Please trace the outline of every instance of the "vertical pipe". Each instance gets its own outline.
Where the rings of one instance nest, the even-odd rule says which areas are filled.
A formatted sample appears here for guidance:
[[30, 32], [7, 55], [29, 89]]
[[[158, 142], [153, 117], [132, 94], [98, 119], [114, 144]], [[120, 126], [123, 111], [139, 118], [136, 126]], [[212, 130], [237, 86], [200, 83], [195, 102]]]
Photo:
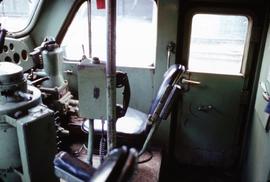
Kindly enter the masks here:
[[[88, 148], [87, 152], [88, 158], [88, 163], [92, 165], [93, 148], [93, 141], [94, 125], [94, 121], [93, 119], [89, 119], [89, 123], [88, 138], [88, 144], [87, 148]], [[91, 23], [91, 16], [92, 18], [91, 9], [91, 0], [87, 0], [87, 5], [88, 21], [88, 30], [89, 52], [89, 56], [91, 59], [92, 55], [92, 40]]]
[[92, 165], [93, 147], [93, 143], [94, 135], [93, 137], [94, 133], [93, 135], [94, 131], [94, 121], [93, 119], [89, 119], [89, 123], [88, 138], [87, 154], [88, 158], [87, 159], [89, 164]]
[[88, 35], [89, 41], [88, 39], [89, 43], [89, 58], [93, 57], [92, 56], [92, 38], [91, 23], [91, 19], [92, 15], [91, 13], [92, 11], [91, 6], [92, 8], [91, 4], [91, 0], [88, 0], [87, 3], [88, 19]]
[[108, 152], [112, 150], [116, 145], [116, 0], [107, 0], [107, 62], [106, 67], [107, 89], [107, 121], [107, 150]]

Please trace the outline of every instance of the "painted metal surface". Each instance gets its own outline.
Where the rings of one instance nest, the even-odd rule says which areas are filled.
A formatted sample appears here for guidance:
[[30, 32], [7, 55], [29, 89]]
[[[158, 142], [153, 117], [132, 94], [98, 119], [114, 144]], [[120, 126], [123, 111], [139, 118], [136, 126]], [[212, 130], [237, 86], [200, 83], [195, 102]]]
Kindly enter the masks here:
[[[219, 75], [195, 73], [191, 73], [191, 79], [197, 80], [201, 82], [201, 85], [191, 86], [189, 91], [184, 94], [182, 104], [178, 111], [181, 115], [179, 113], [180, 122], [178, 126], [178, 130], [176, 140], [176, 149], [175, 154], [178, 160], [183, 163], [188, 163], [196, 165], [222, 167], [228, 167], [232, 166], [238, 157], [237, 153], [239, 150], [239, 134], [241, 119], [241, 114], [240, 110], [241, 102], [241, 94], [243, 86], [243, 79], [241, 76]], [[204, 109], [209, 107], [212, 109]]]
[[[39, 105], [28, 109], [28, 114], [17, 119], [6, 115], [1, 116], [0, 134], [1, 138], [0, 142], [1, 146], [0, 178], [5, 181], [22, 181], [26, 182], [31, 181], [41, 181], [44, 179], [51, 181], [56, 181], [53, 171], [53, 164], [52, 162], [56, 151], [55, 132], [52, 113], [49, 109], [44, 106]], [[16, 170], [20, 167], [22, 167], [22, 171]], [[41, 168], [37, 167], [37, 164], [43, 167]]]
[[106, 1], [107, 7], [107, 53], [106, 74], [106, 83], [107, 83], [106, 87], [107, 113], [107, 151], [111, 151], [115, 146], [116, 148], [116, 123], [117, 119], [116, 112], [116, 15], [117, 1], [115, 0], [108, 0]]
[[35, 106], [41, 103], [41, 92], [36, 88], [32, 86], [29, 86], [28, 89], [29, 92], [32, 92], [32, 94], [26, 94], [30, 97], [32, 97], [31, 100], [27, 100], [19, 102], [6, 102], [6, 100], [3, 104], [3, 101], [0, 105], [0, 114], [9, 114], [19, 110], [19, 111], [22, 110], [30, 108]]
[[[29, 110], [29, 114], [26, 116], [16, 120], [16, 124], [20, 153], [22, 164], [23, 171], [22, 176], [22, 181], [28, 182], [29, 181], [41, 181], [45, 179], [48, 181], [58, 181], [54, 174], [53, 161], [55, 153], [56, 155], [55, 127], [53, 121], [52, 111], [47, 108], [43, 106], [38, 106]], [[40, 168], [37, 168], [37, 164], [44, 167]]]
[[65, 84], [62, 72], [63, 56], [63, 49], [61, 48], [53, 48], [53, 50], [43, 50], [42, 52], [42, 56], [44, 67], [44, 71], [47, 77], [48, 76], [49, 78], [50, 79], [43, 82], [42, 81], [42, 86], [48, 88], [60, 87], [64, 85]]
[[105, 64], [93, 64], [92, 65], [91, 60], [85, 59], [78, 66], [78, 83], [79, 105], [80, 109], [79, 112], [81, 117], [84, 117], [92, 119], [106, 119], [107, 114], [106, 109], [106, 83]]
[[10, 181], [19, 181], [21, 177], [17, 175], [10, 170], [7, 169], [13, 168], [17, 168], [21, 166], [21, 160], [18, 145], [17, 135], [16, 128], [5, 122], [5, 116], [0, 116], [0, 154], [1, 152], [0, 159], [0, 179], [4, 177], [6, 175], [5, 180]]
[[[258, 42], [258, 36], [261, 32], [257, 31], [257, 26], [261, 26], [262, 21], [257, 19], [259, 16], [254, 17], [250, 35], [250, 42], [248, 52], [245, 57], [247, 61], [245, 62], [246, 66], [243, 66], [244, 71], [244, 75], [232, 76], [197, 73], [191, 73], [192, 79], [200, 81], [206, 86], [204, 88], [198, 87], [191, 88], [190, 92], [184, 95], [183, 100], [183, 109], [179, 108], [177, 111], [180, 119], [178, 129], [176, 132], [178, 136], [175, 140], [177, 146], [176, 155], [179, 161], [185, 163], [205, 166], [226, 167], [236, 166], [240, 153], [244, 130], [244, 126], [246, 123], [246, 114], [250, 97], [249, 93], [252, 83], [252, 75], [255, 71], [254, 67], [250, 66], [256, 64], [258, 54], [256, 46]], [[180, 38], [179, 43], [182, 51], [179, 56], [179, 62], [188, 65], [190, 31], [192, 20], [188, 11], [192, 12], [217, 13], [232, 13], [239, 12], [247, 13], [246, 8], [237, 8], [232, 4], [227, 7], [219, 7], [213, 2], [213, 7], [206, 6], [188, 1], [183, 6], [181, 17], [181, 25], [179, 25]], [[212, 110], [208, 112], [198, 111], [200, 108], [205, 108], [212, 105]], [[254, 6], [247, 4], [250, 10], [256, 12], [257, 10], [254, 2]], [[250, 16], [253, 16], [251, 12]]]
[[[29, 55], [29, 52], [33, 50], [34, 47], [33, 44], [32, 40], [28, 34], [27, 36], [20, 38], [16, 39], [14, 38], [6, 37], [5, 44], [6, 48], [7, 48], [5, 53], [4, 54], [0, 54], [0, 62], [2, 61], [6, 61], [8, 60], [21, 66], [22, 66], [24, 71], [31, 69], [34, 65], [34, 63], [32, 59]], [[18, 56], [16, 57], [18, 58], [14, 59], [15, 56], [14, 55]]]
[[[11, 63], [1, 62], [0, 77], [0, 88], [1, 94], [0, 101], [0, 145], [2, 146], [0, 150], [0, 179], [4, 181], [22, 181], [26, 182], [31, 181], [39, 181], [45, 177], [50, 181], [54, 181], [55, 179], [52, 169], [52, 160], [55, 153], [53, 151], [56, 144], [55, 138], [55, 129], [51, 111], [46, 107], [41, 105], [41, 91], [32, 86], [28, 86], [23, 75], [23, 69], [15, 64]], [[38, 169], [37, 164], [43, 167]], [[48, 140], [49, 137], [52, 140]]]
[[242, 175], [243, 181], [252, 182], [262, 182], [269, 181], [268, 175], [270, 170], [269, 156], [270, 152], [270, 136], [269, 132], [266, 132], [265, 127], [265, 123], [269, 116], [265, 111], [265, 106], [266, 108], [267, 103], [263, 97], [263, 90], [259, 83], [263, 82], [269, 85], [269, 75], [270, 71], [269, 69], [270, 65], [269, 60], [270, 56], [269, 52], [270, 44], [270, 29], [268, 26], [268, 31], [267, 35], [266, 44], [263, 53], [263, 59], [259, 82], [257, 85], [257, 93], [256, 97], [255, 106], [253, 112], [252, 122], [248, 138], [248, 144], [244, 150], [248, 151], [247, 157], [244, 162], [244, 169]]

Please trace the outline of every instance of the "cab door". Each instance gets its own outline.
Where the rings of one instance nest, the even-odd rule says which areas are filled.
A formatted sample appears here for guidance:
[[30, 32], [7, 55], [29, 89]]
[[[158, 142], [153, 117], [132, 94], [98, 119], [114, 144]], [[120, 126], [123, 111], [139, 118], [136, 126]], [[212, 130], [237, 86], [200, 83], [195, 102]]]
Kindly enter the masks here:
[[182, 60], [187, 60], [188, 74], [186, 79], [194, 80], [200, 82], [195, 85], [188, 84], [188, 91], [183, 94], [182, 106], [178, 110], [178, 118], [179, 122], [176, 134], [176, 144], [175, 155], [179, 162], [189, 164], [205, 166], [227, 167], [233, 165], [240, 151], [241, 128], [243, 120], [242, 116], [245, 107], [244, 96], [248, 93], [246, 89], [247, 76], [247, 51], [249, 43], [251, 24], [250, 17], [243, 15], [209, 13], [192, 13], [190, 20], [190, 34], [186, 46], [186, 50]]

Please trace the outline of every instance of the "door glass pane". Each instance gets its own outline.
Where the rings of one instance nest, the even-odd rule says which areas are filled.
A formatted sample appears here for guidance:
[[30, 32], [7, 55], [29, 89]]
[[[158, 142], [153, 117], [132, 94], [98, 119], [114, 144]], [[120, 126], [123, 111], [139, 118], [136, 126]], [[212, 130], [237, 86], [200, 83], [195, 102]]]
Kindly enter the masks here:
[[206, 14], [197, 14], [193, 16], [189, 57], [189, 64], [188, 66], [190, 71], [201, 72], [213, 73], [226, 74], [233, 74], [237, 75], [241, 74], [241, 69], [243, 62], [244, 53], [245, 45], [247, 41], [248, 27], [249, 21], [246, 16], [222, 15]]

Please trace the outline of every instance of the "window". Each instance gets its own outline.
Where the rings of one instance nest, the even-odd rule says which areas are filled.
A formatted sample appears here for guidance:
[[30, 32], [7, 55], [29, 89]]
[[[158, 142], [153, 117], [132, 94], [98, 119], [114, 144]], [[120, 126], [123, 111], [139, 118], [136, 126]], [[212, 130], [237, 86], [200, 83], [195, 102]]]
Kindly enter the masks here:
[[10, 32], [17, 32], [23, 30], [29, 24], [35, 10], [38, 4], [39, 0], [3, 0], [0, 4], [0, 22], [3, 28], [7, 29]]
[[242, 73], [241, 69], [244, 63], [244, 50], [248, 41], [247, 38], [249, 26], [249, 21], [246, 16], [226, 15], [202, 14], [197, 14], [193, 16], [192, 22], [191, 39], [190, 43], [189, 62], [188, 66], [190, 71], [211, 73], [228, 74], [238, 75]]
[[[156, 21], [157, 11], [155, 2], [151, 0], [144, 1], [124, 0], [119, 0], [117, 5], [116, 52], [116, 64], [119, 66], [146, 67], [152, 67], [154, 66], [156, 46]], [[80, 8], [72, 22], [66, 34], [62, 43], [66, 51], [66, 57], [69, 59], [81, 59], [83, 53], [82, 45], [83, 45], [86, 55], [90, 55], [88, 53], [89, 46], [88, 39], [87, 10], [87, 3], [84, 3]], [[92, 1], [92, 15], [91, 19], [92, 33], [92, 57], [99, 57], [101, 60], [106, 61], [106, 10], [101, 10], [96, 8], [96, 1]]]
[[75, 16], [73, 20], [66, 33], [61, 45], [65, 50], [65, 56], [69, 59], [79, 60], [81, 59], [84, 52], [83, 52], [84, 50], [86, 55], [89, 55], [89, 50], [88, 29], [88, 25], [87, 8], [87, 4], [86, 2], [82, 4], [82, 5]]

